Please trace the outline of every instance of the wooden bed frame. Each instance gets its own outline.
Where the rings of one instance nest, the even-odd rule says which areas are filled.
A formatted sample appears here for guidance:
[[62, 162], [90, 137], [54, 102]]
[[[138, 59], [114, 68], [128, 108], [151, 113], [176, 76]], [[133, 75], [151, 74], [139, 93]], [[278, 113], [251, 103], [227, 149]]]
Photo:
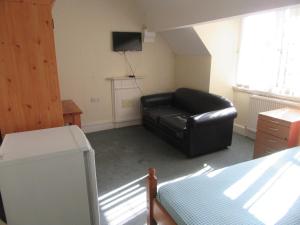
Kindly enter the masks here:
[[177, 224], [171, 216], [164, 208], [159, 202], [156, 198], [157, 194], [157, 182], [156, 171], [154, 168], [150, 168], [148, 171], [147, 195], [147, 224], [150, 225], [157, 225], [155, 224], [164, 225], [177, 225]]

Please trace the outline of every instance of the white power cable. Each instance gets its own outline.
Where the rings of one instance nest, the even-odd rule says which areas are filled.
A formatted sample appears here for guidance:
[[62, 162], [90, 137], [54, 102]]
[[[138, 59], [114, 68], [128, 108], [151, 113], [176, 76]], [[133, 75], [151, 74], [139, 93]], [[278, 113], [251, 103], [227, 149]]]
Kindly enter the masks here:
[[133, 69], [133, 68], [128, 58], [128, 56], [127, 56], [125, 51], [123, 52], [126, 63], [128, 64], [131, 71], [133, 77], [132, 78], [134, 79], [135, 83], [142, 95], [144, 95], [142, 90], [140, 86], [138, 85], [134, 70]]

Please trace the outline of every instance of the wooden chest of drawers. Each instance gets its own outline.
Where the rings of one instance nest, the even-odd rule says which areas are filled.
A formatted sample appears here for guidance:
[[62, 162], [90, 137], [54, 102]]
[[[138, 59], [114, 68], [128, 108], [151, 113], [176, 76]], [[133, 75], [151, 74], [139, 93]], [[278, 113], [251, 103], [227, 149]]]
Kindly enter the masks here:
[[299, 145], [300, 127], [300, 111], [293, 109], [285, 108], [283, 109], [273, 110], [271, 111], [260, 113], [258, 117], [257, 125], [257, 129], [254, 153], [254, 158], [256, 158], [270, 154], [275, 152], [281, 150]]

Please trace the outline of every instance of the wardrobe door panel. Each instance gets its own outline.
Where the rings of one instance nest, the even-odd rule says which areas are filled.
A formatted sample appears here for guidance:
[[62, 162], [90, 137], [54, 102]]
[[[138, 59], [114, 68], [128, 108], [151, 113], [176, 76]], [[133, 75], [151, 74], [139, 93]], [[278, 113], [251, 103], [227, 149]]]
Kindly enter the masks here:
[[33, 3], [30, 1], [12, 1], [2, 0], [0, 3], [0, 123], [1, 133], [4, 134], [19, 131], [32, 130], [53, 127], [62, 126], [63, 122], [62, 109], [59, 88], [54, 42], [53, 25], [51, 13], [52, 5], [44, 3], [47, 1], [42, 1], [42, 4]]

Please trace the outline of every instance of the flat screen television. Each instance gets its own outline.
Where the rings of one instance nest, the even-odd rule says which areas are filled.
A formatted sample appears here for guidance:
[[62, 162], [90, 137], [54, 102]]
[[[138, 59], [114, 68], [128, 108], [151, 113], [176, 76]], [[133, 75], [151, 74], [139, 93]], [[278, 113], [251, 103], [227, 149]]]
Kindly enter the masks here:
[[119, 52], [132, 51], [142, 51], [142, 34], [139, 32], [114, 32], [112, 33], [113, 41], [113, 51]]

